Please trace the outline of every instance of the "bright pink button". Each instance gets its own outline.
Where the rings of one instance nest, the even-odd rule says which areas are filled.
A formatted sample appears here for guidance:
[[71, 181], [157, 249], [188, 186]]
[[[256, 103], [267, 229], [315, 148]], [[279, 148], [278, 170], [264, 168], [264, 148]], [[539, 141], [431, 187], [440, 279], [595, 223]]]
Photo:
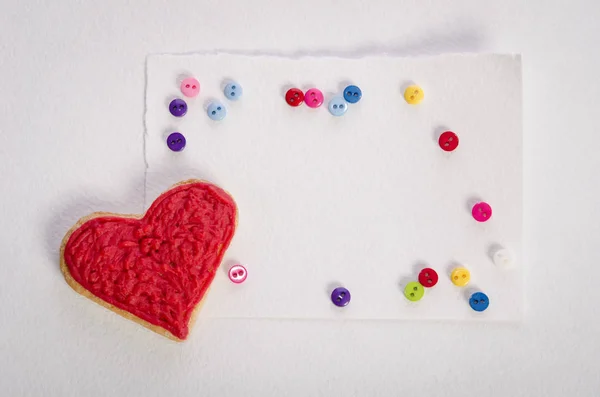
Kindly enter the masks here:
[[488, 203], [484, 202], [479, 202], [474, 205], [472, 209], [472, 214], [473, 218], [479, 222], [485, 222], [489, 220], [491, 218], [492, 214], [492, 209], [490, 205]]
[[229, 279], [234, 283], [238, 284], [244, 282], [247, 277], [247, 271], [245, 267], [241, 265], [233, 265], [229, 270]]
[[307, 90], [304, 97], [304, 101], [308, 107], [312, 108], [316, 108], [322, 105], [323, 101], [324, 101], [324, 97], [321, 91], [315, 88], [314, 88]]
[[187, 97], [195, 97], [199, 94], [200, 90], [200, 85], [197, 79], [190, 77], [185, 79], [184, 79], [181, 84], [181, 92]]

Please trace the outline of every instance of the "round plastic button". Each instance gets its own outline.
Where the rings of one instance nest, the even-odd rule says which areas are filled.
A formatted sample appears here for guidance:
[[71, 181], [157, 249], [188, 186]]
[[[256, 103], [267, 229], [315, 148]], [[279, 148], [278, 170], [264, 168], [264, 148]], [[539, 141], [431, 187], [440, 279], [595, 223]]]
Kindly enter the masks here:
[[404, 290], [404, 294], [407, 299], [411, 301], [418, 301], [423, 297], [424, 293], [424, 286], [417, 282], [409, 282], [406, 286]]
[[236, 82], [232, 82], [232, 83], [227, 84], [224, 89], [224, 95], [230, 100], [235, 101], [239, 99], [243, 94], [243, 90], [241, 86], [237, 83]]
[[454, 132], [450, 131], [445, 131], [440, 135], [439, 140], [439, 145], [442, 150], [449, 152], [454, 151], [458, 147], [459, 141], [458, 136]]
[[350, 302], [351, 298], [350, 292], [345, 288], [341, 287], [338, 287], [332, 291], [331, 298], [332, 302], [338, 307], [342, 307], [346, 306]]
[[200, 85], [197, 79], [193, 78], [194, 77], [190, 77], [183, 80], [180, 87], [182, 93], [187, 97], [195, 97], [199, 94], [200, 90]]
[[172, 151], [177, 152], [181, 151], [185, 148], [186, 144], [186, 140], [183, 134], [182, 134], [178, 132], [172, 132], [168, 137], [166, 141], [167, 145]]
[[475, 220], [479, 222], [486, 222], [491, 218], [492, 214], [492, 208], [488, 203], [484, 202], [480, 202], [475, 204], [472, 208], [472, 215]]
[[469, 300], [469, 303], [471, 307], [474, 311], [480, 312], [484, 311], [488, 308], [489, 304], [489, 299], [487, 295], [481, 292], [476, 292], [471, 295], [471, 296]]
[[419, 273], [418, 278], [418, 280], [421, 285], [426, 288], [430, 288], [436, 285], [438, 281], [438, 275], [436, 271], [430, 268], [425, 268]]
[[307, 91], [304, 96], [304, 100], [307, 106], [311, 108], [316, 108], [322, 105], [324, 98], [324, 97], [321, 91], [315, 88], [312, 88]]
[[453, 284], [460, 287], [464, 287], [465, 286], [469, 283], [470, 279], [470, 273], [466, 268], [458, 267], [460, 268], [455, 268], [451, 273], [451, 280]]
[[513, 267], [514, 263], [511, 252], [507, 249], [501, 248], [494, 252], [493, 257], [493, 261], [496, 266], [500, 268], [505, 269]]
[[225, 118], [227, 112], [225, 106], [219, 102], [213, 102], [211, 103], [210, 103], [207, 109], [207, 114], [210, 119], [217, 121], [219, 121]]
[[330, 113], [334, 116], [341, 116], [345, 114], [347, 110], [348, 106], [345, 100], [341, 97], [334, 97], [329, 103], [328, 108]]
[[178, 98], [173, 100], [172, 100], [169, 105], [169, 109], [171, 114], [176, 117], [183, 117], [187, 112], [187, 103], [183, 100]]
[[345, 88], [343, 94], [344, 98], [348, 103], [352, 103], [352, 104], [356, 103], [360, 100], [362, 96], [362, 92], [360, 88], [354, 85], [350, 85]]
[[404, 97], [407, 103], [414, 105], [419, 104], [424, 98], [424, 93], [422, 89], [417, 85], [413, 85], [406, 88], [406, 89], [404, 93]]
[[285, 99], [289, 106], [296, 107], [302, 104], [304, 100], [304, 93], [299, 89], [295, 88], [291, 88], [286, 92]]
[[237, 284], [241, 283], [245, 281], [247, 277], [247, 271], [245, 267], [241, 265], [237, 264], [239, 265], [235, 265], [230, 268], [228, 274], [229, 278], [232, 282]]

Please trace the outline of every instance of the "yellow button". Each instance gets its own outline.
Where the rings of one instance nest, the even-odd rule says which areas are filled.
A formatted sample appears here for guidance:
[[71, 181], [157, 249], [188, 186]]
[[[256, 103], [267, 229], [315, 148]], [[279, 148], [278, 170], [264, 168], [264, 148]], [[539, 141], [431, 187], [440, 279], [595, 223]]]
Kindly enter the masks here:
[[465, 268], [459, 267], [454, 269], [451, 273], [451, 280], [453, 284], [460, 287], [464, 287], [465, 286], [469, 283], [470, 279], [470, 272]]
[[424, 98], [424, 93], [422, 89], [417, 85], [412, 85], [407, 88], [406, 89], [404, 93], [404, 97], [407, 103], [414, 105], [419, 104]]

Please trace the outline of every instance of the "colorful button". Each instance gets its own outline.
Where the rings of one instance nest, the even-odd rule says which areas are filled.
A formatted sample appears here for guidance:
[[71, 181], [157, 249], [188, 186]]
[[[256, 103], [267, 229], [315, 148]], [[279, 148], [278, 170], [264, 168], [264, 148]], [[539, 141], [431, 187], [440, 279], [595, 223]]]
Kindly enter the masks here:
[[425, 268], [419, 273], [418, 278], [418, 280], [421, 285], [426, 288], [430, 288], [436, 285], [438, 281], [438, 275], [436, 271], [430, 268]]
[[359, 102], [362, 97], [362, 92], [360, 88], [354, 85], [348, 85], [344, 90], [343, 94], [344, 98], [348, 103], [352, 103], [353, 104]]
[[338, 287], [332, 291], [331, 298], [332, 302], [338, 307], [342, 307], [346, 306], [350, 302], [351, 298], [350, 292], [345, 288], [341, 287]]
[[474, 311], [480, 312], [484, 311], [488, 308], [489, 304], [489, 299], [487, 295], [481, 292], [476, 292], [471, 295], [471, 296], [469, 300], [469, 303], [471, 307]]
[[315, 88], [312, 88], [307, 91], [304, 96], [304, 100], [307, 106], [311, 108], [317, 108], [322, 105], [324, 98], [324, 97], [321, 91]]
[[472, 215], [475, 220], [479, 222], [486, 222], [491, 218], [492, 214], [492, 208], [488, 203], [484, 202], [480, 202], [475, 204], [472, 208]]
[[505, 269], [513, 267], [514, 263], [511, 252], [507, 249], [503, 248], [498, 248], [494, 253], [492, 258], [495, 265], [500, 268]]
[[470, 279], [470, 273], [466, 268], [458, 267], [460, 268], [455, 268], [451, 273], [451, 280], [453, 284], [460, 287], [464, 287], [465, 286], [469, 283]]
[[172, 100], [169, 105], [169, 109], [171, 114], [176, 117], [183, 117], [187, 112], [187, 103], [183, 100], [178, 98], [173, 100]]
[[448, 152], [453, 151], [458, 147], [459, 141], [458, 136], [454, 132], [450, 131], [445, 131], [440, 135], [439, 140], [439, 145], [441, 149]]
[[404, 93], [404, 97], [407, 103], [414, 105], [419, 104], [424, 98], [424, 93], [422, 89], [417, 85], [412, 85], [407, 88], [406, 89]]
[[219, 121], [225, 118], [227, 112], [225, 107], [222, 103], [218, 102], [214, 102], [210, 103], [207, 109], [207, 114], [210, 119], [217, 121]]
[[243, 90], [241, 86], [237, 83], [236, 82], [232, 82], [228, 84], [227, 84], [224, 89], [224, 95], [230, 100], [235, 101], [239, 99], [243, 94]]
[[237, 284], [241, 283], [245, 281], [247, 277], [247, 271], [245, 267], [241, 265], [237, 264], [239, 265], [235, 265], [230, 268], [228, 274], [229, 278], [232, 282]]
[[190, 77], [183, 80], [180, 87], [182, 93], [187, 97], [195, 97], [199, 94], [200, 90], [200, 85], [197, 79], [193, 78], [194, 77]]
[[174, 132], [169, 135], [166, 141], [168, 147], [173, 151], [177, 152], [181, 151], [185, 148], [186, 144], [186, 140], [183, 134], [182, 134], [178, 132]]
[[407, 299], [411, 301], [419, 301], [424, 295], [424, 287], [418, 282], [409, 282], [406, 286], [404, 290], [404, 294]]
[[345, 100], [341, 97], [334, 97], [329, 103], [328, 107], [329, 111], [333, 116], [337, 116], [338, 117], [343, 115], [346, 113], [348, 106]]
[[296, 88], [291, 88], [286, 92], [285, 99], [289, 106], [296, 107], [302, 104], [304, 100], [304, 94], [300, 89]]

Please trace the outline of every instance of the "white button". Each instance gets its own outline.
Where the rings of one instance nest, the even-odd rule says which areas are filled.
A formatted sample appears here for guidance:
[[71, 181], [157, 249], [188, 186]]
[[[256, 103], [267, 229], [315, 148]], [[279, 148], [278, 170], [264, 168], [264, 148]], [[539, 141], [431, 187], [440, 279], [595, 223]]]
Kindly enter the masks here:
[[499, 248], [494, 252], [493, 257], [493, 261], [496, 266], [502, 269], [506, 269], [510, 268], [514, 266], [514, 262], [512, 254], [508, 249], [503, 248]]

